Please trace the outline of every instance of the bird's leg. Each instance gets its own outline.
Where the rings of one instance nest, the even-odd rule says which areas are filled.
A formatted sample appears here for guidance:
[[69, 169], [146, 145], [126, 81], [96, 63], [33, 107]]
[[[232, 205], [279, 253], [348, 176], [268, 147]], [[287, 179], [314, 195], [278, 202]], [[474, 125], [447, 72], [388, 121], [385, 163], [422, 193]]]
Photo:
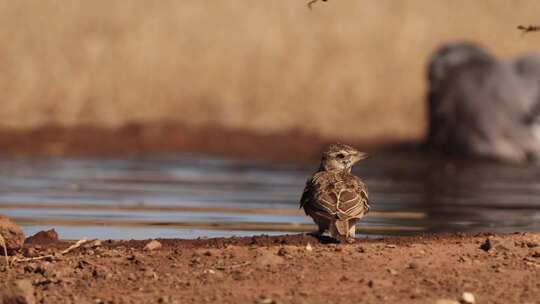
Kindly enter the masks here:
[[317, 226], [317, 231], [312, 232], [309, 234], [320, 239], [324, 236], [325, 231], [329, 228], [328, 225], [328, 220], [325, 219], [320, 217], [314, 216], [313, 219], [315, 223]]
[[340, 239], [339, 234], [336, 228], [336, 221], [334, 220], [330, 222], [329, 228], [330, 236], [335, 239], [338, 240]]
[[337, 237], [333, 237], [339, 240], [341, 242], [345, 242], [343, 241], [349, 242], [349, 230], [350, 230], [349, 226], [349, 222], [346, 220], [336, 220], [332, 223], [334, 224], [331, 226], [335, 228], [335, 232]]
[[319, 236], [323, 236], [324, 233], [326, 229], [324, 225], [320, 224], [318, 224], [318, 228], [317, 235]]
[[351, 225], [350, 226], [348, 234], [348, 237], [350, 237], [354, 238], [356, 233], [356, 223], [354, 223]]
[[349, 220], [349, 233], [348, 231], [349, 236], [354, 238], [356, 234], [356, 224], [358, 223], [358, 219], [354, 218], [354, 219]]
[[353, 221], [349, 223], [349, 230], [347, 234], [347, 242], [349, 243], [353, 243], [355, 240], [356, 227], [356, 223], [357, 222]]

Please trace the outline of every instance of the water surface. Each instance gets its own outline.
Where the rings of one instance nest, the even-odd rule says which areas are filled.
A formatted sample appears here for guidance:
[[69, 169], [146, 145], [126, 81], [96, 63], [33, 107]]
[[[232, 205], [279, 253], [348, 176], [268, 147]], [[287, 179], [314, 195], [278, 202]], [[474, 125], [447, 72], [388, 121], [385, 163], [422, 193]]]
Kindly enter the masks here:
[[[169, 156], [134, 158], [0, 158], [0, 213], [13, 218], [23, 226], [27, 234], [54, 227], [64, 239], [78, 239], [83, 237], [108, 239], [187, 238], [265, 234], [299, 233], [316, 230], [311, 220], [298, 209], [298, 201], [307, 178], [316, 166], [280, 165], [262, 162], [232, 160], [198, 155]], [[363, 178], [369, 186], [372, 212], [359, 226], [358, 235], [397, 235], [424, 232], [488, 232], [540, 231], [540, 170], [533, 166], [515, 166], [476, 161], [464, 162], [435, 160], [421, 154], [411, 153], [387, 153], [376, 155], [355, 168], [353, 172]]]

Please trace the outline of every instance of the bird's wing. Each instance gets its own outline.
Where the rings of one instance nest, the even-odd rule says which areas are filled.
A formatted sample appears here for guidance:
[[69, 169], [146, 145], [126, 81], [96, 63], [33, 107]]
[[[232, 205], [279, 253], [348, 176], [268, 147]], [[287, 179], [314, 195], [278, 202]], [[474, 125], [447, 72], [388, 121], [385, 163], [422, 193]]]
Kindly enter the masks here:
[[304, 208], [312, 196], [312, 185], [313, 183], [311, 178], [307, 180], [303, 193], [300, 199], [299, 206], [300, 204], [299, 209]]
[[322, 173], [317, 173], [307, 183], [300, 201], [300, 208], [304, 208], [305, 211], [311, 213], [331, 219], [348, 220], [354, 218], [360, 218], [367, 214], [369, 208], [367, 187], [356, 176], [348, 174], [344, 175], [330, 175]]
[[338, 218], [343, 219], [359, 218], [364, 216], [369, 211], [368, 194], [367, 187], [356, 177], [351, 175], [345, 179], [345, 186], [338, 189], [336, 209]]
[[308, 215], [313, 214], [317, 214], [318, 216], [325, 217], [330, 219], [335, 217], [336, 196], [332, 193], [334, 188], [333, 183], [334, 182], [326, 172], [316, 172], [312, 178], [308, 180], [300, 201], [300, 207], [303, 208]]

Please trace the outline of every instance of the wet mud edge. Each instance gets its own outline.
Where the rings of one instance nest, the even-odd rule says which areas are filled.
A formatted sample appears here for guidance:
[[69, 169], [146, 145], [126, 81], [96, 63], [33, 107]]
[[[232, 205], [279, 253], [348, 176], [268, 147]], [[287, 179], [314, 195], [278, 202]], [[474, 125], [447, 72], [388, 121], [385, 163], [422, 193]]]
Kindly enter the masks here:
[[[225, 248], [229, 246], [250, 247], [296, 246], [324, 246], [328, 245], [333, 246], [339, 245], [344, 246], [348, 244], [340, 244], [327, 237], [320, 238], [310, 234], [299, 234], [273, 236], [263, 235], [244, 237], [229, 237], [186, 239], [157, 239], [164, 247], [193, 249], [204, 248]], [[394, 236], [375, 238], [357, 238], [352, 246], [356, 245], [382, 243], [391, 245], [402, 246], [406, 246], [420, 243], [433, 242], [437, 243], [466, 241], [476, 238], [482, 238], [527, 235], [528, 233], [515, 232], [517, 233], [505, 234], [479, 233], [474, 234], [468, 233], [427, 233], [410, 236]], [[42, 247], [57, 248], [65, 248], [77, 240], [63, 240], [56, 238], [36, 238], [36, 235], [41, 236], [44, 232], [39, 232], [32, 236], [28, 237], [25, 246], [32, 245], [38, 245]], [[150, 240], [103, 240], [103, 245], [108, 248], [125, 247], [136, 249], [142, 249]]]
[[0, 153], [4, 155], [49, 156], [124, 156], [182, 152], [225, 156], [244, 159], [296, 162], [308, 162], [316, 159], [328, 144], [340, 141], [353, 145], [366, 152], [412, 145], [416, 144], [389, 138], [377, 140], [360, 139], [354, 140], [345, 140], [338, 138], [325, 138], [306, 132], [295, 130], [286, 132], [265, 134], [241, 129], [226, 129], [218, 126], [190, 127], [177, 124], [158, 123], [154, 124], [132, 124], [117, 128], [109, 128], [93, 126], [79, 126], [67, 127], [56, 125], [47, 125], [32, 129], [20, 129], [0, 128]]

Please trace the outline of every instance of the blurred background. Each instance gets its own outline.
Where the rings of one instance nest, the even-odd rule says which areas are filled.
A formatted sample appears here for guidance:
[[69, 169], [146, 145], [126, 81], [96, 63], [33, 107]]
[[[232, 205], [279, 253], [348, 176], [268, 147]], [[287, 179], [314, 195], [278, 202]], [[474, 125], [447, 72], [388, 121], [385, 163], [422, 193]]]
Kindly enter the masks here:
[[[49, 227], [63, 229], [64, 237], [77, 238], [84, 234], [103, 238], [187, 237], [238, 234], [309, 231], [312, 223], [297, 210], [297, 199], [324, 143], [338, 140], [377, 150], [378, 146], [407, 141], [420, 142], [426, 134], [425, 69], [430, 55], [443, 41], [470, 40], [481, 44], [494, 54], [503, 58], [537, 50], [540, 46], [540, 33], [521, 34], [515, 26], [539, 24], [540, 2], [521, 0], [392, 1], [318, 1], [310, 11], [305, 0], [245, 1], [214, 0], [152, 1], [0, 1], [0, 147], [2, 151], [0, 212], [14, 218], [30, 232]], [[404, 154], [397, 157], [381, 156], [356, 172], [366, 178], [375, 202], [374, 216], [363, 227], [374, 234], [417, 231], [493, 229], [504, 220], [512, 221], [501, 230], [536, 230], [536, 218], [527, 218], [526, 223], [515, 223], [516, 216], [507, 217], [508, 204], [533, 217], [540, 185], [533, 184], [538, 172], [518, 171], [504, 167], [482, 167], [423, 163], [423, 158]], [[478, 188], [490, 195], [502, 190], [514, 196], [488, 216], [482, 210], [496, 205], [492, 197], [479, 199]], [[479, 174], [487, 181], [464, 195], [455, 183], [479, 182]], [[529, 187], [514, 184], [516, 176], [528, 176]], [[450, 190], [446, 181], [453, 171], [463, 173], [459, 182], [452, 178]], [[118, 157], [110, 146], [121, 152], [138, 151], [138, 156]], [[459, 202], [477, 210], [469, 212], [449, 207]], [[144, 230], [142, 226], [169, 226], [171, 230]], [[271, 162], [278, 153], [289, 164]], [[444, 187], [425, 184], [442, 178]], [[442, 202], [436, 210], [430, 207], [434, 201]], [[87, 149], [97, 153], [81, 158]], [[98, 154], [101, 148], [108, 151], [107, 157]]]
[[169, 122], [198, 127], [209, 125], [265, 133], [287, 132], [298, 129], [326, 137], [352, 140], [389, 139], [420, 139], [425, 133], [425, 66], [429, 56], [442, 42], [465, 39], [479, 42], [498, 56], [510, 56], [535, 49], [540, 43], [540, 35], [530, 34], [523, 37], [515, 27], [519, 24], [536, 24], [540, 4], [533, 1], [428, 1], [332, 1], [315, 3], [312, 10], [307, 9], [305, 1], [196, 1], [98, 1], [1, 1], [0, 6], [0, 54], [2, 105], [0, 112], [0, 126], [12, 128], [35, 128], [50, 124], [65, 126], [89, 124], [114, 128], [131, 123], [147, 124]]

